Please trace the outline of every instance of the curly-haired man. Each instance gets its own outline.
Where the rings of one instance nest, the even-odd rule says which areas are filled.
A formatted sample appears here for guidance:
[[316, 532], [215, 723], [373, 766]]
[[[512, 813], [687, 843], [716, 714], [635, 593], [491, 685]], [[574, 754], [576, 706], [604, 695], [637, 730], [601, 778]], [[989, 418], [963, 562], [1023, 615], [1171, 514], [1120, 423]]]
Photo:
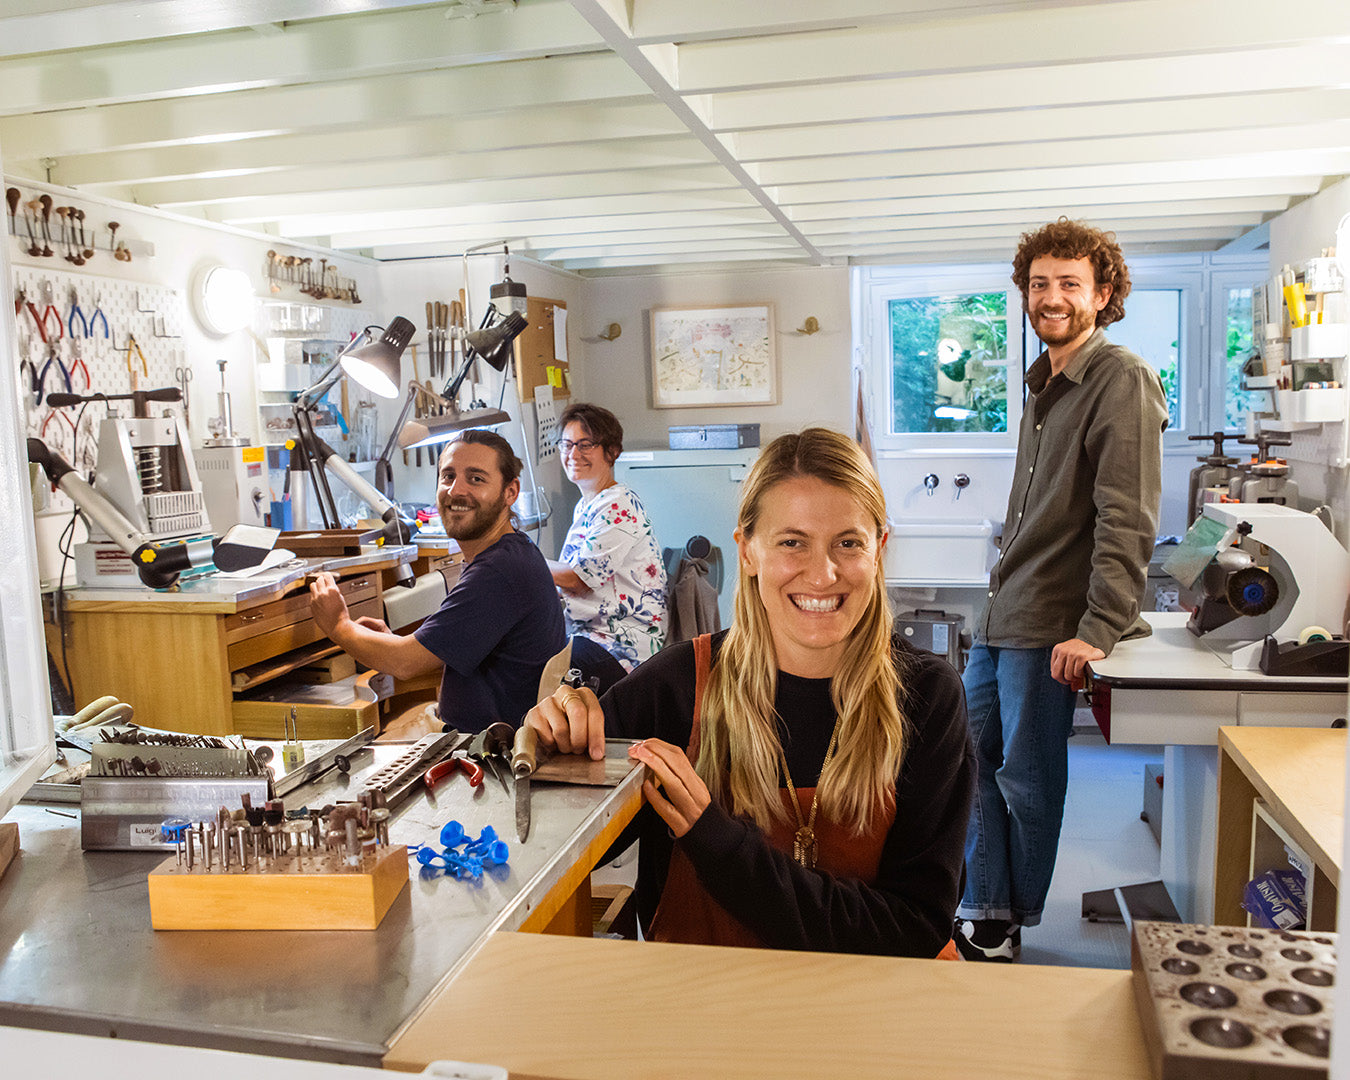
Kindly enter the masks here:
[[1121, 638], [1150, 632], [1138, 615], [1146, 570], [1155, 541], [1161, 486], [1161, 435], [1168, 421], [1160, 378], [1144, 359], [1108, 340], [1101, 328], [1121, 319], [1131, 282], [1114, 236], [1063, 218], [1021, 238], [1012, 273], [1031, 323], [1046, 349], [1026, 373], [1029, 396], [1023, 418], [999, 561], [991, 573], [986, 605], [975, 625], [975, 643], [963, 678], [980, 774], [966, 845], [967, 884], [957, 916], [956, 939], [966, 959], [1011, 962], [1020, 952], [1020, 927], [1039, 924], [1054, 867], [1067, 787], [1067, 747], [1075, 699], [1087, 662], [1104, 657]]

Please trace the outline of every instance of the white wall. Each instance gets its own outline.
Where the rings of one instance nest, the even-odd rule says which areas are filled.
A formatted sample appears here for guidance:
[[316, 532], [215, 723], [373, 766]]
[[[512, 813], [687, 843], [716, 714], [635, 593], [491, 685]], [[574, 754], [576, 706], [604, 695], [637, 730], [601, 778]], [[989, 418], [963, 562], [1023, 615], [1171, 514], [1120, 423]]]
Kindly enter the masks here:
[[[1335, 246], [1337, 225], [1350, 211], [1350, 180], [1343, 180], [1297, 205], [1273, 220], [1270, 225], [1270, 272], [1273, 276], [1286, 264], [1296, 266], [1322, 253], [1323, 249]], [[1325, 426], [1307, 433], [1294, 433], [1292, 446], [1286, 451], [1299, 486], [1300, 499], [1305, 509], [1323, 502], [1331, 506], [1338, 536], [1343, 544], [1350, 544], [1350, 493], [1346, 469], [1334, 467], [1328, 462], [1345, 448], [1345, 424]], [[1346, 306], [1350, 311], [1350, 287], [1347, 283]]]
[[[849, 276], [846, 268], [805, 268], [801, 270], [619, 276], [588, 279], [584, 284], [580, 314], [576, 319], [581, 361], [574, 364], [579, 400], [589, 400], [612, 410], [622, 421], [628, 448], [667, 446], [668, 426], [699, 424], [760, 423], [762, 444], [783, 433], [818, 424], [851, 433]], [[766, 406], [655, 409], [651, 408], [650, 313], [653, 308], [766, 303], [774, 304], [779, 375], [779, 404]], [[605, 342], [597, 336], [615, 321], [623, 328], [620, 338]], [[821, 330], [811, 336], [797, 333], [809, 315], [817, 318]]]
[[[92, 294], [101, 280], [162, 286], [181, 291], [185, 301], [197, 270], [218, 263], [247, 272], [260, 300], [272, 298], [267, 279], [267, 250], [329, 259], [344, 277], [356, 279], [365, 310], [378, 311], [371, 301], [378, 300], [378, 265], [371, 260], [291, 244], [213, 224], [96, 197], [70, 189], [7, 178], [6, 184], [20, 187], [26, 200], [48, 192], [56, 205], [75, 205], [86, 211], [86, 238], [97, 238], [96, 255], [80, 268], [64, 260], [59, 243], [52, 258], [27, 255], [27, 236], [21, 215], [15, 226], [23, 242], [10, 242], [9, 253], [13, 267], [77, 275], [90, 283], [82, 292], [81, 307], [87, 314], [93, 311]], [[226, 386], [231, 395], [236, 430], [256, 443], [258, 439], [254, 366], [261, 357], [252, 337], [242, 330], [223, 339], [210, 336], [190, 314], [183, 321], [181, 339], [157, 341], [142, 336], [138, 340], [153, 362], [160, 348], [175, 350], [194, 372], [190, 385], [192, 442], [197, 446], [208, 436], [207, 419], [218, 414], [217, 393], [221, 386], [217, 360], [226, 360]], [[153, 256], [137, 255], [129, 262], [116, 261], [108, 251], [107, 222], [118, 221], [117, 239], [138, 247], [141, 242], [153, 245]], [[317, 304], [288, 285], [275, 298]], [[127, 392], [127, 384], [94, 387], [105, 392]], [[60, 296], [57, 305], [67, 312], [70, 305]], [[352, 308], [332, 300], [325, 303], [335, 307]], [[59, 224], [53, 215], [51, 226], [54, 234]]]

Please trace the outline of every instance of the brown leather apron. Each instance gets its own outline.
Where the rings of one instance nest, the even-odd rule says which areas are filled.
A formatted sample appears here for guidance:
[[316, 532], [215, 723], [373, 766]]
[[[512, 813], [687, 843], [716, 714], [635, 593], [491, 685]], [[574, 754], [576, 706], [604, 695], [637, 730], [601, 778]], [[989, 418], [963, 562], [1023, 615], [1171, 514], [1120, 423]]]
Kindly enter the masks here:
[[[648, 936], [651, 940], [729, 946], [764, 947], [762, 939], [726, 910], [705, 890], [688, 858], [677, 844], [672, 851], [667, 878]], [[861, 836], [818, 812], [815, 830], [818, 838], [818, 867], [836, 876], [856, 879], [870, 885], [875, 880], [885, 840], [894, 819], [894, 803], [876, 807], [869, 830]], [[702, 701], [711, 663], [711, 635], [704, 635], [694, 639], [696, 674], [694, 711], [687, 757], [696, 762], [699, 748]], [[796, 826], [787, 788], [779, 789], [789, 820], [775, 822], [768, 834], [769, 843], [778, 850], [791, 853]], [[808, 817], [815, 788], [796, 788], [803, 818]], [[953, 943], [949, 941], [937, 958], [954, 960], [959, 956]]]

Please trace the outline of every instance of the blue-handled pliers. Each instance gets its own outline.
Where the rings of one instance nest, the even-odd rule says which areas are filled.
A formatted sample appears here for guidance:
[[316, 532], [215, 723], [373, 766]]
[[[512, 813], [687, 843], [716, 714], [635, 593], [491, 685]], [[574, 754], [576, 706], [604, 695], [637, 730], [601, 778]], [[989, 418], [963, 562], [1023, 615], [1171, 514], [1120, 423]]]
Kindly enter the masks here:
[[64, 382], [66, 392], [73, 394], [73, 387], [69, 372], [60, 358], [59, 352], [54, 344], [48, 344], [48, 357], [37, 378], [35, 389], [35, 404], [40, 404], [45, 394], [45, 383], [48, 372], [55, 361], [60, 375]]

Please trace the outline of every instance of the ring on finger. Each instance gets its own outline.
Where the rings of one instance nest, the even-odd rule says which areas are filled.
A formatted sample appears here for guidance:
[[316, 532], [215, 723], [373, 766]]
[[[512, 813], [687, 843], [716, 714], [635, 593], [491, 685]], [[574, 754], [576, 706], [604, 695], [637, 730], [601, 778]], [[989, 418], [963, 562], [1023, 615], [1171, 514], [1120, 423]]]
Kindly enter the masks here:
[[559, 700], [559, 704], [565, 711], [572, 701], [581, 699], [581, 695], [574, 689], [570, 689], [567, 693], [563, 694]]

